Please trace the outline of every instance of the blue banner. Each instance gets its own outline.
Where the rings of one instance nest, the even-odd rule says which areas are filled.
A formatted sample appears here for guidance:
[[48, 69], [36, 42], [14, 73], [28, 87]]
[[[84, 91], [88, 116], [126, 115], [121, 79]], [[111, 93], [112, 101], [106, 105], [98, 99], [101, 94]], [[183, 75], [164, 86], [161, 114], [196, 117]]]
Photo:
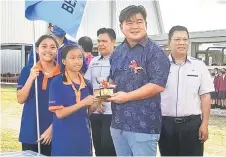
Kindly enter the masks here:
[[25, 3], [25, 17], [29, 20], [43, 20], [54, 25], [56, 25], [62, 29], [70, 35], [74, 37], [76, 37], [77, 32], [79, 28], [82, 18], [86, 3], [86, 0], [60, 0], [56, 1], [44, 0], [26, 0]]

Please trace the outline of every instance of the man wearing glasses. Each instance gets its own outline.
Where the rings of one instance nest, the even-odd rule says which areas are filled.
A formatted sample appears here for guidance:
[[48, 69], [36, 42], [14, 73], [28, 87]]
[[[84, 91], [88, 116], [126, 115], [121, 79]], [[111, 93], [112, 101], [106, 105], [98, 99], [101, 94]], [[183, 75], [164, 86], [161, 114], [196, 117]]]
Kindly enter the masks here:
[[214, 91], [214, 86], [207, 68], [205, 64], [201, 61], [191, 57], [187, 54], [190, 42], [189, 41], [189, 34], [187, 28], [182, 26], [175, 26], [171, 28], [169, 35], [169, 46], [171, 53], [169, 56], [169, 59], [171, 63], [170, 72], [165, 90], [161, 94], [162, 123], [162, 127], [160, 137], [159, 146], [160, 152], [162, 156], [203, 156], [203, 146], [204, 142], [208, 139], [208, 126], [211, 103], [210, 92]]

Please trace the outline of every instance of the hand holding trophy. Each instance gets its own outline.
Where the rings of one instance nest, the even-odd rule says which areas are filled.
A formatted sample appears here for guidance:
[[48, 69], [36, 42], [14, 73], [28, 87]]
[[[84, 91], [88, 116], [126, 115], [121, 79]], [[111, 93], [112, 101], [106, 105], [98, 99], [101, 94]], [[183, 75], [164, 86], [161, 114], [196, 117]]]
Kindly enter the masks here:
[[108, 81], [108, 78], [106, 77], [96, 77], [96, 80], [99, 85], [99, 88], [95, 89], [94, 90], [94, 96], [99, 99], [99, 102], [95, 102], [91, 107], [90, 105], [89, 112], [91, 113], [96, 111], [100, 113], [103, 113], [104, 111], [104, 103], [106, 100], [107, 99], [111, 97], [112, 94], [113, 96], [113, 90], [115, 87], [115, 85], [111, 85]]
[[104, 103], [100, 98], [99, 101], [93, 103], [89, 108], [89, 113], [96, 112], [103, 113], [104, 111]]

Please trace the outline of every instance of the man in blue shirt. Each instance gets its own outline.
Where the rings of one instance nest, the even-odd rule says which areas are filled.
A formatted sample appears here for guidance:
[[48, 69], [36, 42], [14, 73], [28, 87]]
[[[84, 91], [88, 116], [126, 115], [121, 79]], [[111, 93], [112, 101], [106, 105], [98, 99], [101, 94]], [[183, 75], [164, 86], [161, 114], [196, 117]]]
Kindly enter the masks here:
[[117, 156], [156, 156], [157, 144], [160, 134], [162, 117], [160, 103], [160, 93], [164, 90], [167, 80], [169, 74], [170, 64], [169, 60], [161, 48], [148, 38], [146, 30], [147, 26], [146, 18], [147, 14], [145, 8], [142, 6], [136, 6], [132, 5], [122, 10], [119, 17], [121, 30], [125, 36], [124, 42], [116, 48], [111, 57], [110, 62], [111, 66], [110, 73], [111, 82], [116, 85], [115, 94], [108, 100], [112, 102], [112, 116], [111, 133], [116, 151]]
[[[62, 51], [63, 47], [67, 45], [71, 45], [76, 44], [76, 45], [78, 44], [73, 41], [69, 40], [65, 37], [66, 33], [65, 31], [55, 25], [53, 25], [50, 23], [48, 27], [49, 31], [50, 31], [52, 36], [54, 36], [54, 37], [57, 41], [59, 46], [58, 50], [58, 54], [55, 59], [60, 66], [60, 68], [62, 64], [61, 59]], [[34, 64], [33, 49], [31, 49], [28, 60], [28, 65], [32, 65]], [[88, 66], [88, 65], [86, 61], [85, 57], [83, 57], [83, 63], [82, 72], [84, 75], [87, 70]], [[38, 62], [39, 58], [39, 57], [37, 53], [36, 54], [36, 59]]]

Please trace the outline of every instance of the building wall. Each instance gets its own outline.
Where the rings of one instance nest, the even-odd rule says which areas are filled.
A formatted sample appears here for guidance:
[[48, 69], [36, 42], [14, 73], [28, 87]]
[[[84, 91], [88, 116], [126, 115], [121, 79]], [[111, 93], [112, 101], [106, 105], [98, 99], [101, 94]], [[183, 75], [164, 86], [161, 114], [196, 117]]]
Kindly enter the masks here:
[[[18, 0], [20, 1], [14, 0], [5, 0], [1, 1], [1, 43], [33, 43], [34, 41], [34, 35], [33, 22], [30, 21], [25, 18], [25, 1], [23, 0]], [[40, 21], [35, 21], [35, 34], [36, 40], [43, 34], [47, 32], [47, 26], [46, 22]]]
[[159, 34], [159, 27], [157, 23], [158, 17], [156, 16], [155, 7], [153, 4], [153, 1], [141, 0], [120, 0], [108, 1], [100, 0], [102, 1], [92, 0], [88, 0], [81, 24], [79, 30], [77, 34], [77, 39], [78, 39], [83, 36], [89, 36], [93, 39], [95, 40], [96, 38], [96, 32], [99, 28], [104, 27], [109, 27], [114, 29], [117, 37], [121, 37], [125, 36], [121, 33], [119, 21], [119, 15], [121, 11], [121, 10], [130, 5], [142, 5], [146, 8], [147, 14], [147, 31], [148, 35], [154, 35]]
[[96, 33], [99, 28], [104, 27], [111, 27], [111, 9], [110, 11], [111, 5], [111, 1], [107, 1], [101, 0], [102, 1], [92, 0], [88, 0], [86, 6], [81, 24], [77, 34], [77, 39], [78, 39], [83, 36], [89, 36], [92, 38], [96, 38]]
[[[82, 36], [89, 36], [93, 39], [96, 39], [96, 33], [99, 28], [104, 27], [109, 27], [115, 29], [117, 37], [124, 37], [120, 30], [118, 18], [121, 10], [130, 5], [141, 5], [145, 6], [148, 15], [147, 20], [148, 23], [147, 28], [148, 35], [158, 34], [159, 32], [155, 10], [153, 5], [153, 1], [141, 0], [132, 0], [128, 1], [122, 0], [107, 1], [103, 0], [100, 1], [96, 0], [87, 0], [87, 4], [85, 10], [81, 24], [76, 37], [68, 37], [74, 40], [73, 38], [79, 39]], [[29, 44], [34, 42], [34, 31], [33, 22], [26, 19], [24, 14], [25, 12], [25, 0], [2, 0], [1, 3], [1, 43], [27, 43]], [[43, 34], [47, 33], [47, 23], [43, 21], [35, 21], [35, 36], [36, 40]]]
[[121, 33], [119, 19], [120, 12], [125, 8], [130, 5], [143, 5], [145, 8], [147, 12], [147, 31], [148, 35], [154, 35], [159, 34], [159, 29], [157, 24], [157, 20], [158, 20], [155, 12], [154, 11], [155, 9], [153, 5], [153, 1], [151, 0], [147, 1], [149, 0], [116, 0], [116, 28], [117, 36], [119, 37], [123, 37], [123, 34]]
[[1, 50], [1, 73], [12, 73], [10, 74], [16, 73], [20, 73], [20, 72], [22, 68], [22, 55], [21, 50]]

